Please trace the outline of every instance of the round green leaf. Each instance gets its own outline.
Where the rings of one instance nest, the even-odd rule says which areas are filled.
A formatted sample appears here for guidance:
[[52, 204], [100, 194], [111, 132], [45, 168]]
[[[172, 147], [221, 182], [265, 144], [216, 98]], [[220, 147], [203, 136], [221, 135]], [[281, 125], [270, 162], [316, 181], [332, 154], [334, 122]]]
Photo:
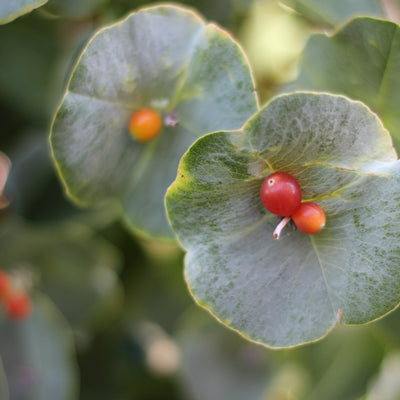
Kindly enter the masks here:
[[345, 95], [354, 99], [362, 101], [378, 114], [385, 126], [391, 133], [397, 150], [400, 150], [400, 115], [398, 111], [400, 107], [400, 78], [399, 74], [400, 52], [400, 26], [392, 22], [367, 18], [357, 18], [346, 25], [332, 36], [321, 34], [312, 35], [304, 51], [300, 66], [300, 73], [298, 79], [287, 89], [326, 91]]
[[49, 399], [72, 400], [78, 398], [78, 375], [72, 335], [66, 323], [54, 305], [44, 296], [37, 293], [34, 297], [34, 310], [32, 316], [22, 321], [11, 321], [3, 317], [0, 320], [0, 351], [7, 380], [11, 399], [25, 399], [36, 400]]
[[47, 2], [49, 0], [16, 0], [6, 1], [8, 0], [0, 2], [0, 24], [4, 24], [10, 22], [20, 16], [24, 14], [28, 13], [34, 9], [39, 7]]
[[[186, 260], [186, 276], [191, 292], [199, 304], [207, 308], [220, 320], [250, 339], [272, 347], [292, 346], [321, 338], [340, 321], [347, 324], [362, 324], [379, 317], [393, 309], [400, 302], [400, 252], [399, 237], [400, 165], [388, 134], [374, 114], [361, 103], [352, 101], [344, 97], [325, 94], [297, 93], [276, 98], [247, 122], [241, 131], [213, 133], [198, 140], [183, 157], [176, 180], [167, 192], [166, 201], [169, 219], [187, 253]], [[316, 201], [325, 210], [327, 221], [325, 229], [317, 235], [306, 235], [287, 227], [279, 241], [274, 240], [272, 233], [280, 219], [263, 208], [259, 193], [262, 182], [273, 171], [285, 171], [297, 177], [303, 190], [303, 199]]]
[[[165, 215], [163, 199], [167, 187], [174, 179], [180, 157], [192, 142], [205, 133], [223, 129], [238, 129], [257, 110], [257, 100], [250, 70], [242, 51], [229, 35], [213, 24], [207, 24], [194, 13], [179, 7], [159, 6], [145, 9], [129, 16], [125, 20], [97, 33], [85, 49], [74, 71], [66, 94], [53, 123], [51, 138], [53, 154], [62, 179], [70, 196], [82, 205], [95, 205], [108, 200], [116, 200], [122, 204], [127, 222], [135, 229], [156, 236], [172, 236]], [[144, 107], [151, 107], [163, 114], [175, 113], [179, 123], [175, 126], [165, 125], [157, 138], [146, 144], [136, 142], [128, 132], [129, 119], [134, 111]]]

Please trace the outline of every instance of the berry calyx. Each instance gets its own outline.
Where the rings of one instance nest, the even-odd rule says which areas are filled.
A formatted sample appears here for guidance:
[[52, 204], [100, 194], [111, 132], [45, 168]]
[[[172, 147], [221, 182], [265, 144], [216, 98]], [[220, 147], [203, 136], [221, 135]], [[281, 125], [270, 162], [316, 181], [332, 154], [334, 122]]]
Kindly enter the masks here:
[[161, 115], [157, 111], [150, 109], [144, 108], [146, 109], [141, 109], [135, 112], [132, 116], [129, 123], [129, 130], [131, 134], [137, 141], [142, 142], [148, 142], [152, 140], [157, 137], [160, 132], [162, 128], [163, 123]]
[[313, 202], [303, 202], [300, 206], [291, 216], [297, 228], [302, 232], [308, 234], [315, 234], [320, 232], [324, 228], [326, 221], [326, 217], [323, 209], [317, 204]]
[[265, 178], [261, 187], [260, 192], [261, 199], [263, 204], [267, 210], [276, 215], [283, 217], [290, 217], [295, 210], [300, 207], [302, 196], [301, 187], [297, 180], [291, 175], [285, 172], [275, 172]]
[[32, 308], [32, 303], [30, 298], [26, 292], [21, 291], [17, 291], [10, 295], [7, 300], [5, 304], [5, 310], [8, 317], [15, 320], [21, 320], [27, 318], [31, 314]]
[[278, 240], [283, 229], [290, 221], [292, 219], [289, 217], [284, 217], [281, 221], [276, 227], [273, 233], [273, 237], [277, 240]]

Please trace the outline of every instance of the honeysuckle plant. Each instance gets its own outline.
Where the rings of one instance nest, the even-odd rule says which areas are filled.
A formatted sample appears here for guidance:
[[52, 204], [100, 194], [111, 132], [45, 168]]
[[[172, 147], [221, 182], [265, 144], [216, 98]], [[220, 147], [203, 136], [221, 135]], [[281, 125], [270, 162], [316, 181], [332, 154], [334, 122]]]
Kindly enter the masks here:
[[[338, 324], [363, 324], [383, 316], [397, 306], [400, 300], [400, 213], [398, 205], [400, 200], [400, 165], [389, 134], [375, 114], [363, 104], [338, 95], [297, 92], [275, 98], [256, 114], [238, 131], [212, 133], [197, 140], [182, 159], [176, 179], [167, 192], [166, 203], [170, 222], [182, 245], [186, 250], [185, 275], [190, 291], [198, 303], [207, 309], [219, 320], [249, 339], [274, 348], [295, 346], [321, 338]], [[273, 232], [280, 219], [265, 209], [260, 197], [260, 189], [265, 177], [276, 171], [287, 172], [297, 179], [302, 189], [303, 202], [312, 201], [318, 203], [326, 213], [326, 227], [319, 233], [312, 236], [286, 227], [278, 241], [274, 239]]]
[[[194, 140], [207, 133], [219, 130], [240, 129], [243, 124], [258, 108], [252, 75], [245, 55], [232, 37], [216, 25], [206, 22], [195, 12], [181, 7], [166, 5], [146, 8], [132, 14], [122, 21], [101, 30], [91, 39], [74, 68], [66, 93], [53, 122], [51, 137], [52, 152], [60, 175], [69, 196], [81, 205], [94, 206], [107, 202], [118, 203], [122, 208], [125, 220], [134, 231], [156, 237], [173, 237], [165, 215], [163, 199], [166, 190], [175, 177], [179, 159]], [[155, 139], [145, 143], [135, 140], [128, 131], [132, 114], [142, 109], [153, 109], [162, 116], [163, 126]]]

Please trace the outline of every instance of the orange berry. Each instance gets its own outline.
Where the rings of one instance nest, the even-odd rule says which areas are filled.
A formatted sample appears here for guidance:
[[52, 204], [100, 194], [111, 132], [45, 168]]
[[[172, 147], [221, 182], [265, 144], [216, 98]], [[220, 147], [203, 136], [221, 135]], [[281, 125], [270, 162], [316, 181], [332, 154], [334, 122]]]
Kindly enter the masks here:
[[129, 125], [129, 130], [133, 137], [140, 142], [148, 142], [152, 140], [157, 137], [160, 132], [162, 128], [163, 122], [161, 116], [157, 111], [150, 109], [142, 109], [135, 112], [132, 116]]
[[299, 230], [304, 233], [309, 234], [315, 234], [320, 232], [324, 228], [326, 221], [326, 217], [324, 212], [322, 208], [317, 204], [313, 202], [303, 202], [297, 210], [294, 211], [291, 217]]
[[16, 320], [21, 320], [27, 318], [31, 314], [32, 310], [32, 303], [30, 298], [26, 292], [18, 291], [10, 295], [7, 300], [5, 304], [5, 311], [9, 318]]

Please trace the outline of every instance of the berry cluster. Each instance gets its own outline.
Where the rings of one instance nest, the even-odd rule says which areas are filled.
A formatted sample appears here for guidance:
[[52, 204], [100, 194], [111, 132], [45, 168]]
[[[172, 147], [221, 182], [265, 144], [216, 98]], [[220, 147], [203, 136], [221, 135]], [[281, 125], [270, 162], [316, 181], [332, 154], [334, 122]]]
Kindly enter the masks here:
[[296, 179], [291, 175], [285, 172], [276, 172], [265, 178], [260, 190], [260, 194], [262, 202], [268, 211], [283, 218], [276, 228], [273, 235], [275, 239], [279, 239], [280, 234], [285, 225], [292, 219], [298, 229], [302, 232], [308, 234], [314, 234], [318, 233], [324, 228], [326, 220], [325, 214], [322, 208], [317, 204], [313, 202], [302, 202], [302, 193], [300, 185]]
[[15, 287], [12, 277], [4, 270], [0, 270], [0, 301], [3, 307], [5, 313], [10, 319], [17, 320], [22, 320], [30, 316], [32, 309], [32, 303], [30, 298], [28, 294], [24, 290]]

